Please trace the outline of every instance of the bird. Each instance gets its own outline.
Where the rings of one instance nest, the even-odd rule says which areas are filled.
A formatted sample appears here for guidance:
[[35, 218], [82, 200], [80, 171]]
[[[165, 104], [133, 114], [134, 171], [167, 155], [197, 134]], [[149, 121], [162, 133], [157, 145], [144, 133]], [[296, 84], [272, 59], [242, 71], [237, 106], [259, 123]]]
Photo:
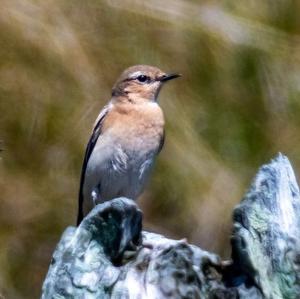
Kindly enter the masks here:
[[136, 65], [125, 69], [117, 80], [112, 89], [111, 99], [100, 112], [94, 124], [91, 136], [87, 145], [81, 171], [77, 222], [79, 226], [84, 216], [98, 204], [122, 196], [136, 200], [142, 192], [148, 179], [156, 157], [163, 147], [165, 135], [164, 130], [164, 114], [158, 102], [158, 96], [162, 86], [167, 82], [182, 75], [175, 73], [165, 73], [156, 67], [147, 65]]

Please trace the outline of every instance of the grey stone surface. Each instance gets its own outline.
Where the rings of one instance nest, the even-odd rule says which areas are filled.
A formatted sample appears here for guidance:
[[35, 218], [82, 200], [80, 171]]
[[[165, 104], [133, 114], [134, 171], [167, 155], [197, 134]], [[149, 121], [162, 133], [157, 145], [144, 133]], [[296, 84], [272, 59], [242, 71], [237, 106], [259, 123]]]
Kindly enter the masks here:
[[232, 238], [232, 261], [223, 263], [217, 255], [203, 250], [182, 240], [172, 240], [158, 234], [142, 231], [142, 213], [134, 202], [125, 198], [118, 198], [95, 207], [78, 228], [70, 227], [66, 229], [55, 251], [42, 291], [42, 299], [57, 298], [125, 298], [135, 299], [194, 298], [221, 299], [300, 298], [299, 281], [299, 265], [300, 261], [299, 246], [300, 218], [298, 217], [300, 210], [299, 190], [290, 164], [286, 157], [280, 155], [274, 160], [260, 169], [244, 199], [234, 210], [234, 226]]
[[291, 299], [300, 298], [300, 242], [300, 199], [299, 190], [292, 167], [287, 158], [279, 153], [277, 158], [272, 160], [270, 164], [262, 166], [254, 180], [249, 190], [243, 199], [240, 205], [235, 208], [234, 215], [234, 235], [232, 239], [233, 254], [234, 262], [241, 268], [243, 272], [250, 276], [266, 298], [272, 298], [276, 299], [285, 298]]

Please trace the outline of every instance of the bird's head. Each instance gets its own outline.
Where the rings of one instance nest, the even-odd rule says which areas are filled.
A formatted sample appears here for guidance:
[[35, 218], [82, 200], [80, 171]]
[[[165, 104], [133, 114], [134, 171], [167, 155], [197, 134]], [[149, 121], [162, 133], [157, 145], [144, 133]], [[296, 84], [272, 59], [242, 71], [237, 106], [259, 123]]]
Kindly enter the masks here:
[[145, 65], [137, 65], [128, 68], [123, 72], [115, 84], [112, 90], [112, 96], [115, 98], [119, 98], [126, 99], [131, 102], [136, 103], [147, 101], [156, 101], [160, 90], [163, 84], [168, 81], [176, 78], [180, 76], [179, 74], [169, 74], [165, 73], [156, 67]]

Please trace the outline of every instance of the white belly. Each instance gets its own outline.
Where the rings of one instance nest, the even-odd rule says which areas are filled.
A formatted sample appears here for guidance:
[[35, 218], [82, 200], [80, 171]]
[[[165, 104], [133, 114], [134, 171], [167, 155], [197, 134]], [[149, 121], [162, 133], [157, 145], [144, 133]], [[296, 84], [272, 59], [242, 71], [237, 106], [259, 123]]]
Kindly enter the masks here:
[[143, 141], [139, 140], [134, 148], [129, 150], [117, 140], [111, 141], [104, 134], [98, 141], [91, 155], [86, 169], [85, 180], [83, 188], [84, 200], [84, 211], [89, 211], [95, 204], [122, 196], [135, 200], [142, 192], [147, 181], [156, 155], [157, 149], [145, 145]]

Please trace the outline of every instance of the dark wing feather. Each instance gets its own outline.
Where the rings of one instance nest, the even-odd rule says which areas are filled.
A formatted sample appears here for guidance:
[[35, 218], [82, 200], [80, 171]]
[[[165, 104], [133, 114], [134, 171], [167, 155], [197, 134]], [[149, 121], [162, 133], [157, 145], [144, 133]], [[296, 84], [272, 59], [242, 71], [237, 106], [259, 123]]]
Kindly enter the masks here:
[[160, 144], [159, 145], [158, 152], [159, 154], [162, 149], [164, 145], [165, 139], [165, 131], [163, 131], [163, 133], [161, 137]]
[[108, 110], [108, 106], [105, 106], [101, 112], [99, 116], [96, 124], [93, 130], [93, 132], [91, 136], [87, 145], [83, 162], [80, 181], [80, 182], [78, 205], [78, 206], [77, 226], [80, 224], [83, 218], [83, 200], [84, 202], [83, 193], [83, 188], [85, 176], [85, 174], [88, 162], [92, 152], [98, 139], [101, 134], [101, 130], [103, 122], [104, 119], [107, 114]]

